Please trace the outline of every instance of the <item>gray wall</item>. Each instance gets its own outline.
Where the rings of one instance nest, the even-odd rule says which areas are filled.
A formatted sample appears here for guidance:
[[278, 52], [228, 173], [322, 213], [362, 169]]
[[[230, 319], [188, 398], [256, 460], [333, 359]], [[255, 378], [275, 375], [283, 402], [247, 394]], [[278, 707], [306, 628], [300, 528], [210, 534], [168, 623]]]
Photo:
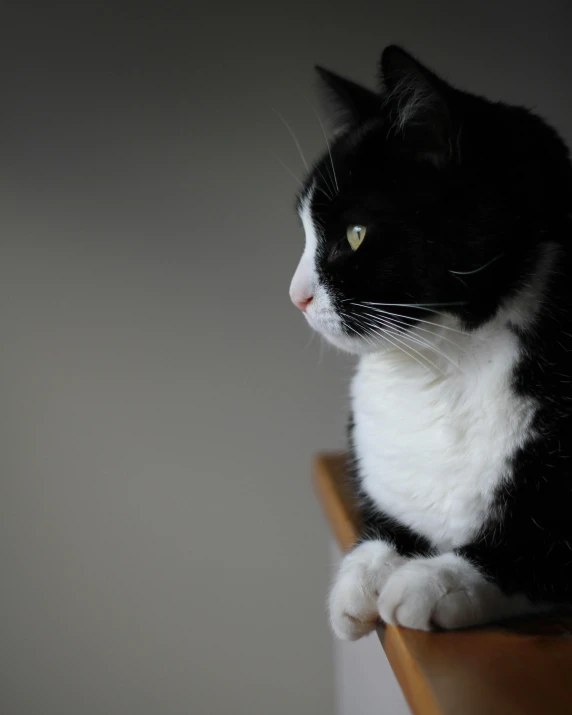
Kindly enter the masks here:
[[288, 0], [282, 3], [37, 3], [2, 3], [0, 22], [1, 153], [0, 326], [1, 434], [0, 465], [0, 711], [12, 715], [195, 714], [328, 714], [333, 712], [333, 666], [324, 608], [328, 577], [328, 535], [309, 483], [309, 460], [314, 450], [342, 445], [349, 361], [321, 349], [288, 301], [287, 286], [303, 243], [291, 206], [296, 184], [276, 160], [273, 151], [298, 174], [303, 168], [289, 135], [272, 110], [285, 114], [311, 158], [324, 145], [320, 127], [306, 99], [312, 96], [312, 64], [318, 62], [371, 82], [379, 52], [388, 41], [400, 41], [458, 82], [490, 95], [534, 104], [566, 132], [572, 125], [570, 15], [565, 3], [467, 3], [409, 3]]

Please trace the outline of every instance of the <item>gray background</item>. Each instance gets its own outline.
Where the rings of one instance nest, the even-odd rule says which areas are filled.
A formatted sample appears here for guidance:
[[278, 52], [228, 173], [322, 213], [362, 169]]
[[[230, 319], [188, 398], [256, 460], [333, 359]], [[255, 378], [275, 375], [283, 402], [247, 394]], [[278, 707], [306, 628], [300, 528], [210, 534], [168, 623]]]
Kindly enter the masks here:
[[0, 453], [0, 711], [11, 715], [210, 714], [330, 714], [334, 708], [331, 644], [323, 606], [328, 582], [328, 533], [309, 483], [309, 461], [314, 450], [342, 446], [350, 360], [320, 349], [287, 297], [288, 284], [302, 248], [302, 235], [292, 209], [296, 181], [279, 165], [274, 152], [299, 175], [303, 165], [275, 109], [290, 121], [310, 159], [324, 146], [320, 126], [307, 100], [313, 96], [313, 64], [319, 62], [371, 84], [381, 48], [391, 41], [401, 42], [451, 79], [478, 92], [535, 106], [569, 136], [572, 122], [571, 4], [507, 2], [245, 2], [0, 4], [0, 203], [1, 448]]

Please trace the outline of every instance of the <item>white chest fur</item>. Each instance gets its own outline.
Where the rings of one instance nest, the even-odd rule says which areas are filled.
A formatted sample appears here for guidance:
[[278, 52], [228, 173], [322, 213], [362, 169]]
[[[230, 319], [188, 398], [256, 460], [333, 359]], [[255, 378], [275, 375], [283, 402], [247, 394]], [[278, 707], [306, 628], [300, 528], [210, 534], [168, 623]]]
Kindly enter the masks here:
[[472, 335], [456, 336], [459, 348], [447, 348], [451, 360], [438, 362], [434, 353], [426, 353], [446, 374], [430, 370], [402, 352], [395, 349], [362, 357], [352, 384], [355, 446], [363, 485], [367, 493], [382, 510], [429, 539], [438, 549], [446, 550], [466, 544], [476, 535], [492, 506], [495, 489], [503, 479], [511, 479], [508, 459], [529, 436], [534, 407], [532, 402], [516, 395], [510, 384], [519, 353], [517, 337], [499, 319]]

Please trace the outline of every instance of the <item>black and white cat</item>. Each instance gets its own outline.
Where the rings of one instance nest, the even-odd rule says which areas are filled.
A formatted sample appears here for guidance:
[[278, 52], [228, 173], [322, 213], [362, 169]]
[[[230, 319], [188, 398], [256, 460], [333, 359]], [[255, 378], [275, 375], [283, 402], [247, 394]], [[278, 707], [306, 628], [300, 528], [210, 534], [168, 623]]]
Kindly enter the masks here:
[[353, 640], [371, 631], [378, 620], [419, 629], [464, 627], [572, 601], [572, 170], [566, 146], [552, 128], [525, 109], [492, 102], [455, 89], [398, 47], [388, 47], [381, 56], [381, 90], [373, 92], [320, 68], [319, 74], [342, 120], [336, 138], [308, 176], [297, 203], [305, 234], [305, 248], [289, 292], [311, 326], [334, 345], [360, 357], [351, 392], [350, 459], [363, 509], [364, 531], [357, 545], [345, 556], [330, 596], [331, 623], [337, 636]]

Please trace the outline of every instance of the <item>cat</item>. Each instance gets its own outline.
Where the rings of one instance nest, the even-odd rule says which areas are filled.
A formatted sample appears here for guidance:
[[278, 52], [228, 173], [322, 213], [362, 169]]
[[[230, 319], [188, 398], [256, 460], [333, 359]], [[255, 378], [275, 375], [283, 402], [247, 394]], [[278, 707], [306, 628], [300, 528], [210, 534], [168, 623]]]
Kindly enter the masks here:
[[389, 45], [380, 56], [380, 89], [374, 92], [323, 68], [317, 68], [337, 124], [334, 138], [305, 179], [296, 204], [305, 235], [305, 247], [290, 286], [290, 296], [311, 327], [336, 347], [359, 357], [352, 384], [348, 461], [363, 517], [363, 530], [357, 543], [343, 559], [329, 597], [330, 621], [337, 637], [354, 640], [370, 632], [381, 621], [421, 630], [461, 628], [572, 604], [572, 178], [568, 149], [553, 128], [527, 109], [493, 102], [453, 87], [402, 48]]

